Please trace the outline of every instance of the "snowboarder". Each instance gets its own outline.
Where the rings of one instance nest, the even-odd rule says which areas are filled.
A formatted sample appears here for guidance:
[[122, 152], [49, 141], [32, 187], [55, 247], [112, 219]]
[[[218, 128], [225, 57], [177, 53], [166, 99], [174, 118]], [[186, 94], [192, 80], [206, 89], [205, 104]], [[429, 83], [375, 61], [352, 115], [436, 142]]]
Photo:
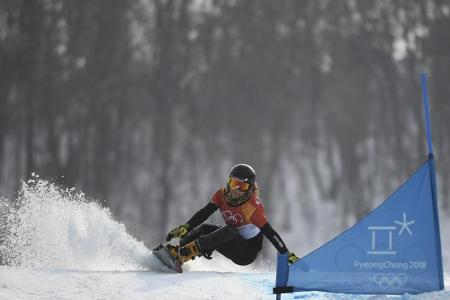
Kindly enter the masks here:
[[[210, 259], [214, 249], [238, 265], [247, 265], [253, 262], [262, 248], [264, 235], [281, 254], [288, 253], [289, 263], [295, 262], [298, 258], [294, 253], [290, 252], [279, 235], [270, 225], [264, 212], [263, 206], [259, 198], [258, 188], [254, 169], [246, 164], [239, 164], [232, 167], [225, 187], [216, 191], [209, 203], [193, 215], [186, 223], [171, 230], [166, 237], [167, 243], [173, 238], [179, 238], [179, 244], [175, 245], [171, 244], [161, 245], [154, 250], [160, 249], [165, 246], [172, 258], [177, 264], [177, 271], [181, 272], [181, 264], [200, 256]], [[213, 212], [219, 208], [226, 225], [220, 226], [204, 223]]]

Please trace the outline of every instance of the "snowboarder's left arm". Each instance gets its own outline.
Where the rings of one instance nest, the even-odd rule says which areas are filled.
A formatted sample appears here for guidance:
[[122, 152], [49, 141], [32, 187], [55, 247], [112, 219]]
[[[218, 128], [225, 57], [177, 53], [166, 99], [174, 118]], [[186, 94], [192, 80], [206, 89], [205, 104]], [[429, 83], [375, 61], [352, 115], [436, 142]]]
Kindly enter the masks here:
[[218, 209], [218, 206], [213, 203], [214, 202], [210, 202], [197, 212], [184, 224], [180, 225], [173, 229], [168, 233], [166, 237], [166, 241], [170, 241], [174, 237], [180, 238], [184, 237], [187, 233], [197, 226], [204, 222], [210, 215]]
[[267, 222], [267, 223], [260, 228], [260, 229], [266, 237], [270, 241], [280, 254], [288, 253], [289, 257], [289, 263], [292, 263], [299, 259], [298, 258], [294, 253], [289, 251], [282, 239], [277, 232], [273, 229], [271, 225]]

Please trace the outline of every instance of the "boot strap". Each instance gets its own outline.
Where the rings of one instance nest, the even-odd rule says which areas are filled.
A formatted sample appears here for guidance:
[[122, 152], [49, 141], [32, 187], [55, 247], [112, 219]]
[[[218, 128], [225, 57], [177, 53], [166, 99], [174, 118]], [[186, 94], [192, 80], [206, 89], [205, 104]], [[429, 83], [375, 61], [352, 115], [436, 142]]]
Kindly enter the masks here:
[[193, 259], [200, 254], [198, 245], [197, 245], [196, 241], [192, 241], [179, 249], [178, 256], [179, 254], [179, 259], [183, 262], [185, 262]]

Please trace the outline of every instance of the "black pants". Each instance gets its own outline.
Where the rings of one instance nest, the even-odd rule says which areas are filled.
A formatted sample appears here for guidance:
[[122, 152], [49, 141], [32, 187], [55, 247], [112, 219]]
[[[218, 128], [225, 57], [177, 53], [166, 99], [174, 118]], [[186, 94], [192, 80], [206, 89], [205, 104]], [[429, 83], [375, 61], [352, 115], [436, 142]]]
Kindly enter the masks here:
[[247, 265], [253, 262], [262, 248], [263, 238], [262, 232], [250, 239], [245, 239], [238, 233], [237, 229], [230, 226], [220, 226], [208, 224], [202, 224], [193, 229], [190, 233], [180, 240], [180, 247], [194, 240], [198, 240], [199, 245], [202, 250], [211, 253], [215, 250], [239, 265]]

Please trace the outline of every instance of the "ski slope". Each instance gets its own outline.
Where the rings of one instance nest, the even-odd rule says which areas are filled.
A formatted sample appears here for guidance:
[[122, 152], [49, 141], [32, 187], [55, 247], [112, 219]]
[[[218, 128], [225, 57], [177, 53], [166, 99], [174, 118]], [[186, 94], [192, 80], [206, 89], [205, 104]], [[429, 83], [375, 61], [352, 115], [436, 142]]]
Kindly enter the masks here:
[[[221, 272], [208, 271], [179, 274], [160, 273], [149, 271], [89, 271], [32, 269], [22, 268], [0, 267], [0, 299], [125, 299], [241, 299], [245, 295], [245, 299], [271, 299], [267, 291], [243, 279], [245, 273]], [[272, 274], [262, 274], [262, 277], [254, 277], [260, 280], [273, 277]]]
[[[0, 255], [9, 266], [0, 266], [0, 299], [165, 299], [275, 299], [271, 293], [275, 279], [274, 266], [266, 262], [247, 267], [236, 266], [215, 252], [212, 262], [202, 258], [185, 265], [185, 273], [179, 274], [170, 273], [151, 253], [145, 245], [128, 234], [124, 225], [115, 221], [108, 210], [86, 200], [83, 194], [61, 189], [43, 180], [37, 179], [24, 184], [18, 200], [20, 204], [18, 208], [12, 206], [4, 198], [0, 203], [1, 230], [5, 235], [0, 246]], [[447, 290], [419, 295], [389, 296], [381, 295], [353, 295], [310, 292], [283, 295], [281, 299], [450, 299], [450, 277], [447, 273], [445, 280]]]
[[[275, 295], [271, 295], [271, 290], [274, 280], [274, 272], [259, 272], [191, 271], [180, 274], [165, 273], [152, 271], [94, 271], [9, 267], [0, 267], [0, 299], [14, 300], [21, 299], [185, 299], [275, 299]], [[416, 295], [390, 296], [333, 294], [320, 292], [311, 292], [287, 294], [283, 295], [281, 299], [423, 299], [450, 299], [450, 290]], [[446, 276], [446, 287], [450, 284], [449, 276]]]

